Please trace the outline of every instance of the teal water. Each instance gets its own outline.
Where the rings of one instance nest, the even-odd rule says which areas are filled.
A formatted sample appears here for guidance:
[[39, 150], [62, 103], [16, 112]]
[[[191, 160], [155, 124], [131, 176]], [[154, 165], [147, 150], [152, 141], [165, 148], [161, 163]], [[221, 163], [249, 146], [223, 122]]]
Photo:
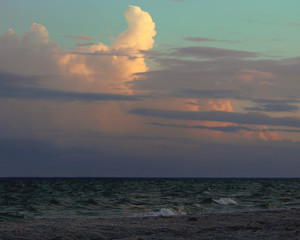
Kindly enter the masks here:
[[23, 219], [58, 217], [92, 218], [99, 217], [146, 216], [187, 214], [194, 213], [254, 210], [280, 208], [300, 208], [300, 179], [155, 179], [99, 178], [1, 178], [0, 183], [0, 221]]

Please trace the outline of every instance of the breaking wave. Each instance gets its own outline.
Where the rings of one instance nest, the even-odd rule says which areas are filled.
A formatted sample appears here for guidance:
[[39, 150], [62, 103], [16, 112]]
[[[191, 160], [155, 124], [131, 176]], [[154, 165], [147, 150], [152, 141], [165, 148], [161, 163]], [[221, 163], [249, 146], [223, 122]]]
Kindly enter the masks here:
[[181, 210], [177, 211], [169, 208], [163, 208], [158, 211], [146, 213], [146, 214], [142, 216], [154, 216], [152, 217], [161, 216], [178, 216], [187, 215], [187, 212], [185, 212]]

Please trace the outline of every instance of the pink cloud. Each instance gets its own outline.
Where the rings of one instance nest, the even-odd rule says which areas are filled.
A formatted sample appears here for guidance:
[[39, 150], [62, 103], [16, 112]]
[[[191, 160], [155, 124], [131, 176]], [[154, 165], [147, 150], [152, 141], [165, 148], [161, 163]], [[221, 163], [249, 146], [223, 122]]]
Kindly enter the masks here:
[[95, 39], [87, 35], [83, 35], [85, 36], [65, 36], [68, 38], [80, 41], [90, 41], [95, 40]]
[[261, 85], [270, 86], [275, 85], [271, 82], [267, 81], [260, 81], [259, 84]]
[[92, 90], [100, 89], [106, 91], [115, 91], [118, 89], [122, 89], [129, 93], [131, 92], [126, 84], [133, 79], [139, 78], [133, 74], [141, 72], [146, 72], [148, 68], [144, 59], [144, 55], [140, 52], [151, 49], [155, 43], [153, 38], [156, 34], [155, 25], [149, 13], [142, 11], [138, 6], [129, 6], [124, 13], [129, 28], [119, 35], [115, 42], [110, 47], [101, 42], [88, 46], [81, 46], [77, 49], [75, 54], [70, 52], [63, 56], [60, 62], [61, 66], [67, 74], [76, 76], [84, 80], [78, 84], [87, 87], [86, 80], [91, 83]]
[[74, 39], [78, 40], [85, 40], [89, 41], [90, 40], [95, 40], [89, 36], [76, 36], [77, 37]]
[[[260, 139], [266, 142], [269, 141], [276, 141], [280, 140], [280, 138], [277, 132], [273, 131], [264, 131], [269, 129], [268, 128], [266, 125], [265, 125], [261, 125], [263, 126], [258, 126], [256, 127], [257, 131], [241, 131], [243, 137], [251, 141], [253, 141], [257, 139]], [[260, 130], [262, 131], [259, 131]]]
[[[240, 72], [242, 73], [237, 76], [233, 78], [236, 79], [242, 80], [246, 82], [251, 82], [256, 79], [270, 79], [275, 78], [275, 75], [269, 72], [266, 72], [254, 70], [249, 69], [245, 69]], [[268, 85], [264, 83], [268, 83], [265, 81], [264, 81], [259, 82], [263, 85]], [[269, 85], [270, 85], [269, 81], [268, 84]]]

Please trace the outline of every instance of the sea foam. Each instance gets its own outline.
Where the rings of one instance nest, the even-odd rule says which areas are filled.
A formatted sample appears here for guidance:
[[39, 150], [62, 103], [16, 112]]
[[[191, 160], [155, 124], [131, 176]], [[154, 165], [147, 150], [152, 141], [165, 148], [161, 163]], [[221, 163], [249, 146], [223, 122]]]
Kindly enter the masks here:
[[176, 211], [172, 209], [168, 208], [163, 208], [158, 211], [146, 213], [146, 214], [142, 216], [154, 216], [152, 217], [159, 216], [170, 216], [183, 215], [187, 215], [187, 213], [183, 211]]

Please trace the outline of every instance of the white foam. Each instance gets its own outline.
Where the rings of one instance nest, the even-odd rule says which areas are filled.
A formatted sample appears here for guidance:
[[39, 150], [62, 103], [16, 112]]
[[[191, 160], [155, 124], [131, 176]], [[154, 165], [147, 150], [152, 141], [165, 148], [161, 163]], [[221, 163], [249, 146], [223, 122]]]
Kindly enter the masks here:
[[237, 205], [238, 203], [234, 200], [230, 198], [221, 198], [219, 199], [212, 199], [213, 201], [214, 202], [221, 205]]
[[150, 212], [145, 214], [144, 216], [154, 216], [152, 217], [159, 216], [174, 216], [181, 215], [185, 215], [188, 213], [181, 211], [176, 211], [172, 209], [167, 208], [163, 208], [158, 211], [156, 212]]

